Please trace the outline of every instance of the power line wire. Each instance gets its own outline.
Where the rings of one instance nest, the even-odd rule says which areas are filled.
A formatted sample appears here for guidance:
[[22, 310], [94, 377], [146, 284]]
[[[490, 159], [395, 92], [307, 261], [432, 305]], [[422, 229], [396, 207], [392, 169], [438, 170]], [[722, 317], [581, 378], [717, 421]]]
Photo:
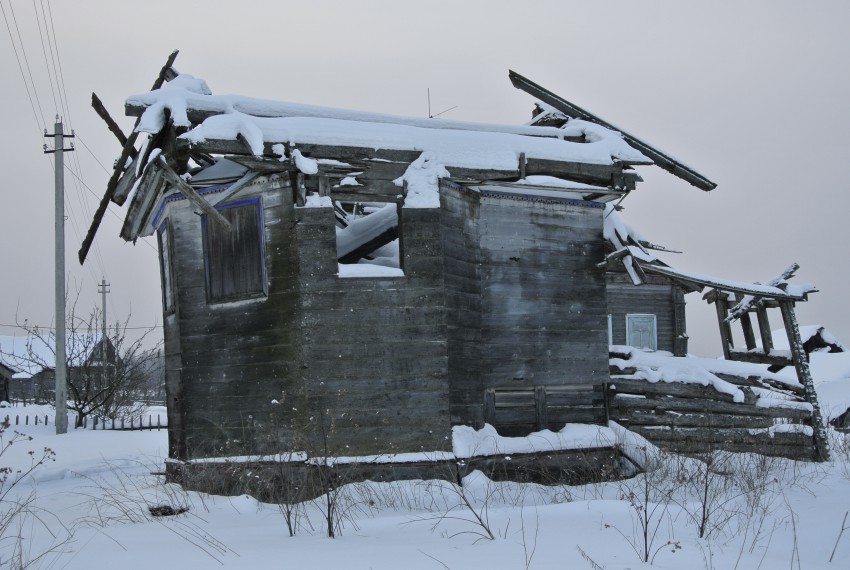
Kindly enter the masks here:
[[50, 72], [50, 69], [47, 57], [47, 50], [45, 46], [44, 38], [39, 20], [39, 15], [35, 0], [33, 0], [33, 8], [35, 13], [35, 17], [40, 39], [45, 62], [46, 69], [52, 96], [57, 115], [60, 111], [60, 105], [57, 101], [56, 90], [54, 87], [53, 77]]
[[[33, 97], [34, 93], [31, 93], [29, 85], [27, 82], [20, 56], [14, 38], [4, 6], [0, 1], [0, 9], [2, 12], [7, 29], [19, 69], [27, 94], [36, 124], [39, 132], [39, 136], [41, 136], [42, 129], [40, 125], [46, 124], [43, 115], [43, 111], [41, 114], [41, 119], [39, 119], [39, 112], [36, 111], [36, 105]], [[40, 100], [38, 106], [41, 112]], [[33, 91], [36, 89], [33, 83]], [[10, 1], [10, 11], [11, 9], [11, 0]], [[37, 93], [35, 93], [36, 98], [37, 100]], [[23, 51], [23, 44], [21, 48]]]

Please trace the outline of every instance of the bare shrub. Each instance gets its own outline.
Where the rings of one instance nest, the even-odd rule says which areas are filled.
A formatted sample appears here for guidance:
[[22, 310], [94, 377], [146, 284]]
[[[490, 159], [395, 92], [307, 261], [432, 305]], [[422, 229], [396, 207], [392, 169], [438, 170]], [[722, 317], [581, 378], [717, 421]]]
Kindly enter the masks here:
[[[30, 458], [28, 466], [18, 469], [7, 466], [0, 466], [0, 567], [18, 570], [38, 565], [51, 555], [62, 552], [73, 540], [74, 530], [64, 525], [60, 519], [51, 513], [43, 510], [36, 505], [36, 491], [32, 489], [22, 495], [18, 494], [22, 483], [39, 468], [48, 463], [55, 461], [55, 453], [45, 446], [41, 451], [27, 451]], [[10, 424], [7, 415], [0, 423], [0, 465], [2, 465], [2, 456], [14, 445], [19, 446], [32, 441], [32, 437], [15, 431], [8, 435]], [[49, 545], [39, 552], [34, 552], [30, 545], [33, 535], [33, 525], [50, 536]]]

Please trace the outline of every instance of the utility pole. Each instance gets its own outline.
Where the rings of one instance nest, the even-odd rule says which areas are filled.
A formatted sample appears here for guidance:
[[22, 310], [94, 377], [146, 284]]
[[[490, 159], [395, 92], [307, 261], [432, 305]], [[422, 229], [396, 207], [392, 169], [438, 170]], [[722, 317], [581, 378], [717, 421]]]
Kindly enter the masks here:
[[[111, 291], [106, 288], [110, 286], [103, 277], [101, 282], [98, 286], [98, 291], [102, 296], [102, 345], [103, 347], [107, 337], [106, 294]], [[102, 359], [106, 360], [106, 355], [102, 353]]]
[[57, 434], [67, 434], [67, 377], [65, 343], [65, 254], [64, 231], [64, 168], [63, 155], [65, 151], [74, 151], [73, 145], [68, 149], [64, 149], [64, 138], [74, 138], [73, 132], [69, 135], [64, 134], [62, 121], [57, 114], [53, 136], [49, 135], [45, 128], [44, 137], [54, 137], [54, 149], [50, 150], [44, 145], [44, 154], [53, 153], [55, 158], [55, 215], [54, 219], [55, 241], [55, 320], [56, 324], [55, 343], [55, 428]]

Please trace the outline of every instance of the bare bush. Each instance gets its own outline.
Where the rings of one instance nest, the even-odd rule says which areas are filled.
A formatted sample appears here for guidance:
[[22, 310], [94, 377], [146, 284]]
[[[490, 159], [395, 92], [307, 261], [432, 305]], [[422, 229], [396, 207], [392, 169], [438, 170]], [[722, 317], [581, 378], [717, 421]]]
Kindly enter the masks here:
[[[17, 432], [8, 435], [10, 425], [8, 415], [0, 423], [0, 567], [19, 570], [38, 565], [46, 558], [61, 551], [73, 541], [73, 529], [67, 527], [54, 515], [36, 506], [36, 491], [32, 489], [22, 495], [17, 493], [24, 481], [38, 469], [48, 463], [55, 461], [55, 453], [49, 448], [45, 447], [40, 451], [28, 450], [30, 461], [26, 467], [17, 469], [2, 465], [2, 456], [14, 445], [19, 446], [34, 439], [30, 436]], [[33, 523], [50, 536], [49, 545], [36, 554], [27, 543], [32, 540], [32, 527]]]
[[[129, 316], [123, 324], [117, 322], [109, 335], [99, 330], [100, 313], [96, 308], [85, 318], [76, 314], [76, 303], [73, 303], [66, 319], [65, 358], [67, 370], [68, 409], [77, 413], [75, 427], [81, 427], [87, 416], [95, 414], [112, 419], [139, 419], [142, 410], [136, 403], [148, 390], [159, 354], [158, 349], [145, 349], [144, 342], [151, 329], [132, 341], [128, 336]], [[23, 353], [0, 350], [0, 352], [9, 363], [22, 369], [37, 370], [33, 376], [37, 399], [54, 404], [56, 345], [55, 331], [30, 325], [24, 321], [16, 324], [26, 335], [26, 345]]]

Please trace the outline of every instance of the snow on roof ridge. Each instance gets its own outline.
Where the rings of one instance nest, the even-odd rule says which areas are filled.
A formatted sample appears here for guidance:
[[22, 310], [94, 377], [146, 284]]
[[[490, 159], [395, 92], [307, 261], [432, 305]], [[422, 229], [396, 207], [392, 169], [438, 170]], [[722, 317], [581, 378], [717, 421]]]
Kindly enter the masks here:
[[[169, 111], [176, 126], [192, 127], [188, 114], [190, 110], [217, 115], [240, 115], [240, 125], [229, 124], [232, 138], [241, 133], [248, 141], [254, 153], [258, 152], [256, 132], [249, 123], [259, 126], [262, 119], [266, 128], [270, 127], [269, 120], [280, 119], [318, 119], [401, 126], [432, 130], [467, 131], [540, 138], [552, 138], [560, 141], [562, 145], [586, 146], [603, 142], [609, 152], [606, 163], [610, 164], [613, 159], [632, 162], [652, 163], [645, 156], [627, 144], [620, 133], [587, 121], [571, 120], [562, 128], [507, 125], [400, 116], [380, 113], [348, 110], [297, 103], [272, 101], [232, 95], [212, 95], [205, 81], [187, 75], [180, 75], [169, 83], [154, 91], [130, 96], [125, 103], [130, 107], [146, 107], [136, 130], [152, 133], [159, 132], [165, 124], [165, 110]], [[563, 137], [584, 135], [588, 143], [564, 142]], [[577, 159], [584, 160], [586, 152], [577, 152]], [[233, 117], [224, 122], [233, 122]], [[200, 125], [206, 125], [209, 118]]]

